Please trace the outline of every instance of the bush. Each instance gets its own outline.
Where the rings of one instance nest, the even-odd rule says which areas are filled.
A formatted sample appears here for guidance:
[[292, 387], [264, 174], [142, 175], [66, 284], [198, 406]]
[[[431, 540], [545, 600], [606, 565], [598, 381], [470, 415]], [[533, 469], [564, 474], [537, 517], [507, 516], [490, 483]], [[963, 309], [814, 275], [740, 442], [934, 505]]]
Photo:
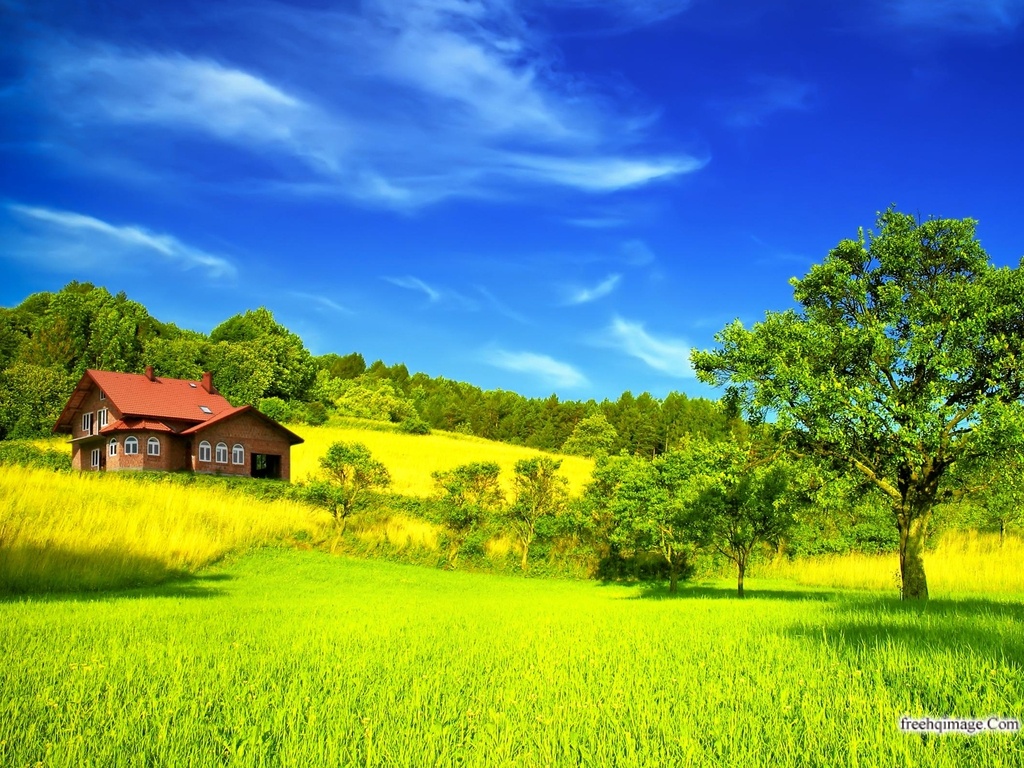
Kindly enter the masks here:
[[0, 465], [14, 465], [23, 467], [48, 469], [55, 471], [71, 471], [71, 458], [69, 454], [51, 449], [41, 449], [27, 443], [11, 442], [2, 442], [0, 446]]
[[431, 433], [431, 429], [428, 423], [418, 416], [413, 415], [407, 418], [402, 421], [399, 426], [399, 431], [407, 434], [422, 435], [426, 435]]
[[289, 404], [280, 398], [276, 397], [263, 398], [259, 401], [258, 408], [263, 414], [276, 421], [281, 422], [290, 421], [292, 416], [292, 410]]

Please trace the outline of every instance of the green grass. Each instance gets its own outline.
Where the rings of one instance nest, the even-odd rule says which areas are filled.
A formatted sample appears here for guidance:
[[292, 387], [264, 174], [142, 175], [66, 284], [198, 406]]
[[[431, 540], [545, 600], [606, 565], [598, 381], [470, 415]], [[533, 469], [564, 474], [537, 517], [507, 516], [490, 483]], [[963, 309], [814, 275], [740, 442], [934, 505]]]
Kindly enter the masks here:
[[0, 602], [0, 765], [335, 766], [1021, 766], [1024, 747], [1021, 735], [905, 736], [897, 726], [900, 715], [1024, 717], [1024, 608], [1019, 603], [965, 599], [910, 605], [864, 593], [788, 587], [779, 582], [750, 582], [751, 599], [735, 600], [729, 582], [685, 587], [679, 599], [633, 587], [485, 576], [331, 557], [322, 553], [270, 549], [206, 571], [192, 580], [139, 591]]

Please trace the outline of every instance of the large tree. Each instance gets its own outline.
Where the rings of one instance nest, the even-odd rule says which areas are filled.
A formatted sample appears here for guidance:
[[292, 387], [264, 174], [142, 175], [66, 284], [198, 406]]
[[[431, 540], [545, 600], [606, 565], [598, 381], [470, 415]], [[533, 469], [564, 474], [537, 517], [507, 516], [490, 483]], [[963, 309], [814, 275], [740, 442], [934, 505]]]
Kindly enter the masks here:
[[888, 498], [898, 533], [903, 598], [928, 598], [922, 551], [933, 507], [954, 489], [950, 471], [957, 465], [1022, 442], [1020, 403], [1024, 390], [1024, 271], [993, 266], [975, 236], [974, 220], [933, 219], [922, 222], [891, 209], [879, 215], [876, 231], [840, 243], [802, 279], [792, 279], [798, 309], [770, 313], [749, 329], [736, 321], [717, 334], [718, 349], [694, 352], [691, 360], [701, 381], [728, 386], [727, 396], [757, 415], [775, 414], [780, 425], [790, 428], [797, 450], [814, 452], [863, 476]]

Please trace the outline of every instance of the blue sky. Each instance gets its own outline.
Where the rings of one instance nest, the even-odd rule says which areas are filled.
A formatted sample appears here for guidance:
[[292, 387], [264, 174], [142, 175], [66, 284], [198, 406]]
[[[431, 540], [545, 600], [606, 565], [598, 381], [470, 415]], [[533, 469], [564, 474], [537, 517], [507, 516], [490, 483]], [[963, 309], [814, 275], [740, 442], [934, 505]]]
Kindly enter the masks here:
[[690, 373], [688, 351], [712, 345], [714, 333], [735, 317], [749, 323], [792, 302], [788, 278], [799, 275], [891, 203], [910, 213], [979, 220], [979, 236], [995, 263], [1015, 265], [1024, 252], [1024, 43], [1024, 0], [862, 0], [858, 2], [731, 0], [366, 0], [362, 2], [192, 2], [0, 0], [0, 304], [11, 307], [29, 294], [80, 279], [125, 291], [160, 319], [205, 332], [232, 314], [264, 304], [317, 354], [354, 351], [429, 373], [536, 396], [615, 398], [622, 390], [711, 394]]

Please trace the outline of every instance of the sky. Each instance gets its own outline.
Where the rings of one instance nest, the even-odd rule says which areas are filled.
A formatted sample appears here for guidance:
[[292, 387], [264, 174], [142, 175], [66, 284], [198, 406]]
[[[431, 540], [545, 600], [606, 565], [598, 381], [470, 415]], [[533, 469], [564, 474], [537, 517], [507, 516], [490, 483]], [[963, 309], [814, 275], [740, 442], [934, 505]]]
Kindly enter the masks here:
[[70, 280], [93, 282], [142, 302], [157, 319], [205, 332], [236, 313], [265, 305], [316, 354], [356, 352], [430, 374], [539, 397], [614, 399], [623, 391], [718, 396], [692, 376], [688, 351], [713, 347], [715, 333], [736, 318], [746, 324], [792, 305], [791, 277], [798, 277], [891, 205], [922, 217], [974, 218], [982, 244], [995, 263], [1017, 266], [1024, 250], [1024, 0], [420, 0], [197, 2], [0, 0], [0, 306], [14, 306], [33, 292], [58, 290]]

